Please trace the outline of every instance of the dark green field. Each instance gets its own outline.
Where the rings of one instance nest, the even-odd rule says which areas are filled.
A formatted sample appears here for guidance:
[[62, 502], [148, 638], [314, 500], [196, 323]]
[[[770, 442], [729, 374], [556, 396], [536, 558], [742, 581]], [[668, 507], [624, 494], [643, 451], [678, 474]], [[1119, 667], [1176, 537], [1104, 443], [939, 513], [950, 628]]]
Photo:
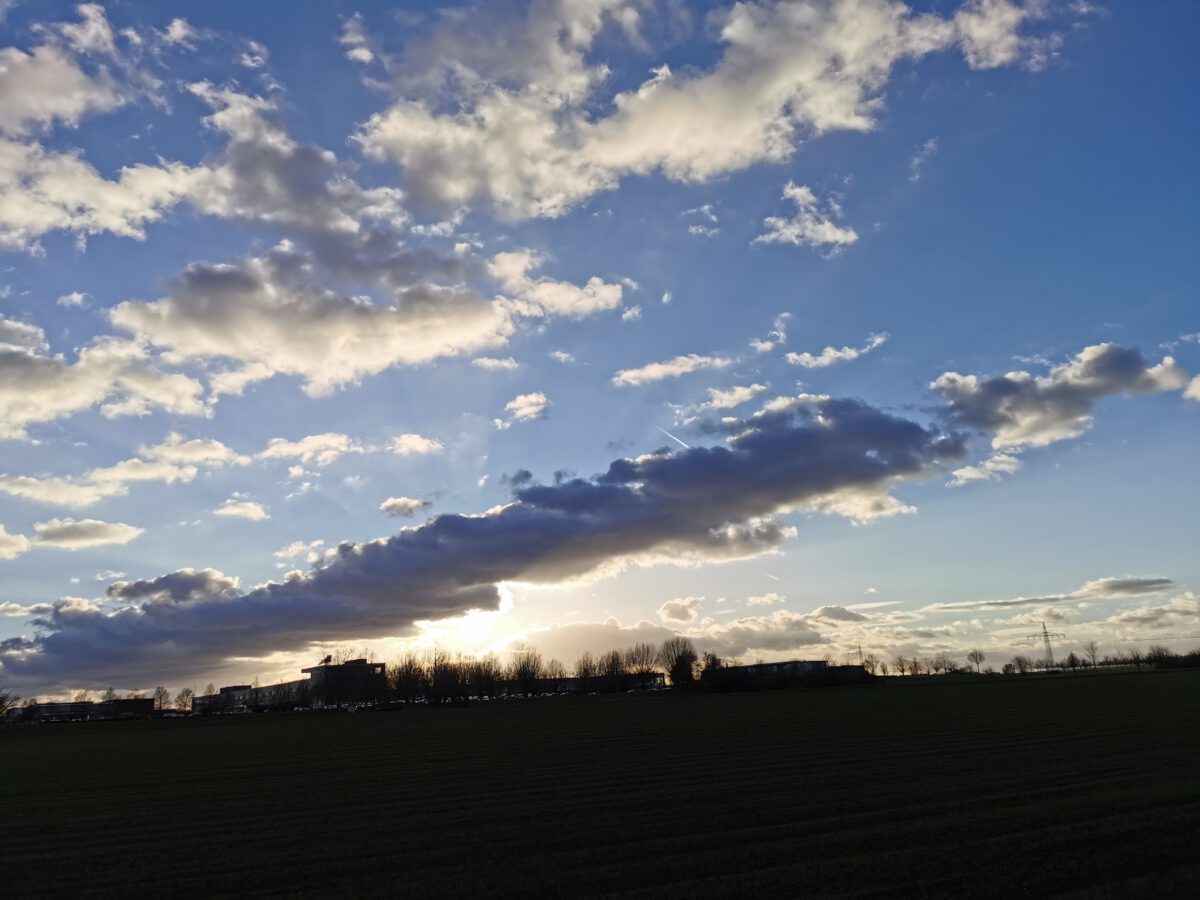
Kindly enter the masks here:
[[568, 896], [585, 895], [1001, 896], [1059, 894], [1122, 896], [1167, 891], [1189, 895], [1200, 883], [1200, 671], [1092, 676], [896, 679], [871, 687], [734, 695], [581, 697], [486, 703], [465, 709], [415, 709], [398, 713], [259, 715], [155, 722], [16, 727], [0, 732], [3, 892], [12, 898], [40, 894], [387, 894]]

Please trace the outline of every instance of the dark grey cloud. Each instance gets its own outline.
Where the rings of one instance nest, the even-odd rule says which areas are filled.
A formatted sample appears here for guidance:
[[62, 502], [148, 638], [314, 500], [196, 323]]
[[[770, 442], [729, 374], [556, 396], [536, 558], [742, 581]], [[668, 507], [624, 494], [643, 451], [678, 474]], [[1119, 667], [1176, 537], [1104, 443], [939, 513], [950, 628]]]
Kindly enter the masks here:
[[[828, 399], [744, 420], [725, 446], [701, 447], [614, 461], [602, 475], [546, 485], [517, 480], [511, 503], [479, 515], [444, 514], [385, 539], [339, 546], [310, 571], [236, 595], [192, 590], [208, 577], [211, 586], [224, 585], [216, 573], [180, 573], [115, 589], [119, 595], [154, 599], [114, 612], [95, 607], [59, 606], [37, 622], [36, 650], [0, 655], [9, 678], [107, 681], [111, 672], [146, 671], [161, 679], [207, 672], [228, 658], [303, 647], [308, 643], [406, 634], [417, 622], [498, 607], [500, 581], [550, 583], [613, 570], [631, 562], [744, 558], [772, 550], [794, 531], [771, 516], [794, 509], [826, 509], [860, 517], [894, 513], [887, 490], [898, 481], [931, 473], [963, 455], [963, 440], [853, 401]], [[726, 648], [746, 644], [753, 629], [764, 633], [747, 646], [769, 649], [815, 635], [805, 620], [783, 621], [793, 614], [779, 611], [766, 629], [731, 622], [718, 643]]]
[[209, 568], [198, 571], [189, 567], [148, 580], [124, 581], [113, 583], [107, 590], [107, 596], [113, 600], [134, 601], [173, 602], [179, 603], [201, 599], [233, 596], [237, 590], [239, 582], [237, 578], [226, 575], [217, 570]]

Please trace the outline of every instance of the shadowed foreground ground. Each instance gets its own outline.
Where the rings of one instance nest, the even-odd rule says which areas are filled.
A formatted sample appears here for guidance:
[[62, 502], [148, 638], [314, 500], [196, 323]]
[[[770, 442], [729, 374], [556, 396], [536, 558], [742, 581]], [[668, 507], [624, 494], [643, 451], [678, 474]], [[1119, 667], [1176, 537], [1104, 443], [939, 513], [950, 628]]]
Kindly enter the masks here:
[[486, 703], [465, 709], [331, 715], [300, 714], [11, 728], [0, 732], [0, 791], [5, 894], [318, 893], [711, 896], [761, 894], [868, 896], [1128, 895], [1153, 890], [1186, 893], [1200, 881], [1200, 671], [1081, 676], [887, 680], [875, 687], [716, 696], [635, 695]]

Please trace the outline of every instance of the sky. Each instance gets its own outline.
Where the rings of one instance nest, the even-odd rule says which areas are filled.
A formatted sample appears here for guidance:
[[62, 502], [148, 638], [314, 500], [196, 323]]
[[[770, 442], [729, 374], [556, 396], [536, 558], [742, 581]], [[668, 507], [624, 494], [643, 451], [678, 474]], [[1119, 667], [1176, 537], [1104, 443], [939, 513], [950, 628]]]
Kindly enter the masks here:
[[700, 649], [738, 660], [985, 653], [990, 666], [1041, 648], [1028, 637], [1046, 623], [1066, 649], [1200, 646], [1200, 477], [1200, 305], [1195, 294], [1200, 7], [1188, 2], [795, 0], [700, 4], [665, 0], [550, 0], [453, 5], [333, 2], [285, 17], [275, 4], [39, 3], [0, 1], [0, 682], [27, 696], [286, 679], [339, 645], [392, 659], [408, 649], [501, 654], [527, 643], [570, 666], [581, 655], [684, 634]]

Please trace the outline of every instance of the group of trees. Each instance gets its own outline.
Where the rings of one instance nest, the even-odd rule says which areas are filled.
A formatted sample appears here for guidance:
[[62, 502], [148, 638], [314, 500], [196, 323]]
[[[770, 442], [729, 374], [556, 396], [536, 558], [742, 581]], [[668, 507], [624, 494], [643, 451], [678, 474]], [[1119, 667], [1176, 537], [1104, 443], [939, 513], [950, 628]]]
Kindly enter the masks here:
[[536, 649], [520, 644], [513, 652], [509, 662], [503, 665], [493, 653], [482, 657], [456, 657], [442, 650], [433, 650], [423, 656], [409, 652], [388, 666], [389, 688], [395, 698], [408, 702], [423, 699], [431, 703], [460, 702], [472, 697], [494, 698], [506, 693], [523, 695], [568, 690], [617, 691], [636, 686], [644, 687], [658, 681], [660, 673], [665, 673], [674, 688], [692, 685], [697, 677], [698, 656], [687, 638], [671, 638], [659, 646], [641, 642], [623, 651], [613, 650], [596, 655], [586, 651], [570, 670], [558, 659], [545, 660]]
[[1044, 658], [1034, 659], [1027, 655], [1015, 655], [1010, 663], [1013, 670], [1021, 674], [1036, 670], [1061, 669], [1075, 670], [1082, 669], [1132, 666], [1139, 669], [1144, 666], [1155, 668], [1176, 668], [1200, 666], [1200, 647], [1179, 655], [1163, 645], [1151, 645], [1144, 649], [1132, 647], [1101, 656], [1099, 646], [1096, 641], [1089, 641], [1082, 649], [1082, 653], [1078, 654], [1073, 650], [1055, 664]]

